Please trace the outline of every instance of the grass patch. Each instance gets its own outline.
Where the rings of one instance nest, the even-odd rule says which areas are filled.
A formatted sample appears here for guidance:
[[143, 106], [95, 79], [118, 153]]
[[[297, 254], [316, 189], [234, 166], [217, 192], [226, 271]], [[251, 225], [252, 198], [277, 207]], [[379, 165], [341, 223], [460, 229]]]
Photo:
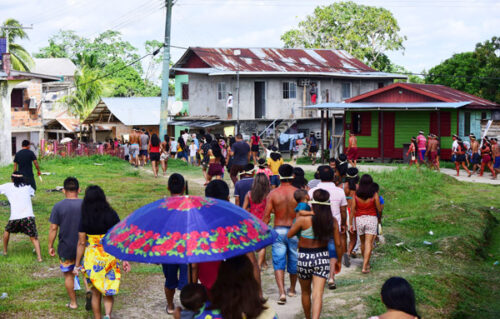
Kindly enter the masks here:
[[[381, 193], [386, 201], [383, 224], [386, 244], [376, 247], [372, 261], [372, 273], [368, 276], [356, 275], [338, 278], [339, 291], [359, 293], [352, 301], [360, 304], [360, 311], [368, 317], [385, 311], [380, 299], [379, 290], [385, 280], [391, 276], [401, 276], [409, 280], [415, 289], [419, 311], [424, 318], [500, 318], [500, 265], [493, 266], [494, 261], [500, 260], [500, 231], [497, 220], [500, 216], [499, 186], [458, 182], [454, 179], [434, 171], [399, 168], [391, 172], [370, 173], [381, 187]], [[48, 220], [52, 206], [64, 198], [60, 192], [45, 192], [61, 185], [67, 176], [78, 177], [83, 191], [88, 185], [97, 184], [104, 189], [111, 204], [123, 219], [139, 207], [165, 196], [167, 179], [162, 178], [156, 179], [146, 170], [137, 170], [124, 161], [108, 156], [94, 156], [86, 158], [59, 158], [41, 161], [42, 171], [53, 173], [44, 177], [43, 183], [38, 182], [38, 190], [33, 202], [44, 262], [39, 265], [32, 251], [32, 245], [24, 235], [15, 235], [11, 237], [9, 257], [0, 256], [0, 293], [7, 292], [10, 298], [0, 301], [0, 317], [31, 318], [66, 318], [68, 314], [65, 305], [67, 298], [57, 259], [48, 257], [47, 250]], [[161, 267], [155, 265], [133, 264], [133, 270], [123, 279], [121, 302], [134, 297], [136, 287], [143, 286], [146, 279], [161, 276]], [[170, 160], [168, 174], [176, 172], [183, 174], [189, 181], [190, 194], [203, 194], [203, 188], [192, 179], [202, 179], [200, 168], [189, 166], [180, 160]], [[351, 318], [350, 308], [345, 306], [325, 311], [324, 317]], [[13, 166], [0, 168], [0, 183], [8, 182]], [[5, 225], [9, 217], [9, 206], [0, 206], [0, 225]], [[82, 309], [71, 312], [72, 318], [87, 318], [87, 313]], [[79, 303], [83, 305], [83, 293], [78, 293]], [[314, 174], [308, 171], [305, 178], [312, 179]], [[404, 248], [394, 245], [404, 241]], [[127, 305], [118, 303], [118, 309]], [[425, 246], [424, 240], [433, 243]]]

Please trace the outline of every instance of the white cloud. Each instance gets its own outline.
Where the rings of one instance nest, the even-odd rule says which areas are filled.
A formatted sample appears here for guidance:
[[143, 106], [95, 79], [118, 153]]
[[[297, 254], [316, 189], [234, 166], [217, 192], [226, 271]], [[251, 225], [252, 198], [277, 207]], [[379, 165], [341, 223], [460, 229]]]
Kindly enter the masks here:
[[[391, 11], [399, 22], [402, 34], [407, 35], [406, 48], [404, 55], [400, 52], [388, 53], [394, 62], [416, 72], [428, 69], [449, 57], [454, 53], [473, 50], [476, 43], [489, 39], [500, 31], [500, 20], [497, 15], [500, 10], [500, 1], [494, 0], [421, 1], [417, 0], [398, 1], [362, 0], [356, 2], [385, 7]], [[313, 11], [315, 5], [329, 4], [333, 0], [316, 0], [294, 1], [277, 0], [272, 2], [277, 5], [269, 5], [269, 1], [212, 0], [209, 5], [201, 5], [203, 0], [179, 0], [173, 9], [172, 44], [180, 46], [203, 46], [282, 47], [280, 36]], [[2, 0], [2, 17], [14, 17], [26, 25], [34, 23], [34, 29], [29, 31], [30, 41], [21, 42], [31, 52], [36, 52], [41, 47], [47, 45], [48, 38], [60, 29], [74, 29], [78, 34], [89, 37], [117, 25], [123, 34], [123, 38], [142, 50], [145, 41], [151, 39], [163, 40], [164, 24], [164, 10], [157, 9], [163, 1], [153, 0]], [[175, 60], [181, 56], [182, 50], [172, 49], [172, 55]]]

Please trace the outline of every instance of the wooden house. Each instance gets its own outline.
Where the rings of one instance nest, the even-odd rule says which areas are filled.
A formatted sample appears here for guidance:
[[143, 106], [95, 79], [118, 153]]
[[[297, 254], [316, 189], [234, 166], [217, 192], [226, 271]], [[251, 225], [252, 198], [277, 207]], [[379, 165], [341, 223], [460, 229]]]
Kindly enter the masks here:
[[500, 105], [490, 101], [441, 85], [402, 83], [395, 83], [388, 86], [348, 99], [343, 103], [326, 103], [307, 107], [323, 110], [344, 110], [344, 126], [345, 136], [343, 144], [346, 148], [350, 132], [354, 132], [357, 136], [359, 156], [387, 159], [402, 159], [412, 136], [416, 136], [421, 129], [427, 134], [431, 133], [435, 134], [439, 137], [441, 144], [441, 159], [449, 159], [451, 155], [452, 135], [457, 134], [467, 141], [470, 133], [474, 133], [478, 137], [482, 136], [487, 122], [492, 118], [493, 124], [489, 134], [495, 136], [500, 123]]

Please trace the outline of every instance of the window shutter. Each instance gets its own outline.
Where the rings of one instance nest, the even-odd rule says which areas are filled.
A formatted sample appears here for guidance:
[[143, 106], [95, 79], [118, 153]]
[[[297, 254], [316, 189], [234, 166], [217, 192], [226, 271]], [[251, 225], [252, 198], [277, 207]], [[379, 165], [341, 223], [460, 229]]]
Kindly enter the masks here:
[[360, 134], [358, 135], [366, 136], [370, 136], [371, 134], [371, 112], [361, 112], [361, 125]]

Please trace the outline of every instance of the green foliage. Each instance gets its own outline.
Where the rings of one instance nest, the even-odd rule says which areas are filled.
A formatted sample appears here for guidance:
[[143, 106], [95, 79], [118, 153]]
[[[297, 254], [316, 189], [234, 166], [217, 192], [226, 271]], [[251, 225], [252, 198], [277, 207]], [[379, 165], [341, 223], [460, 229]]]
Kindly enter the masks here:
[[290, 30], [283, 34], [281, 38], [286, 47], [327, 48], [343, 49], [370, 66], [382, 70], [389, 66], [388, 59], [384, 52], [404, 49], [403, 43], [406, 37], [399, 34], [400, 28], [392, 13], [386, 9], [378, 7], [359, 5], [351, 1], [337, 2], [327, 6], [320, 6], [316, 7], [313, 14], [306, 17], [304, 21], [299, 22], [298, 28]]
[[[19, 29], [0, 29], [0, 37], [7, 38], [8, 35], [9, 48], [9, 52], [11, 56], [11, 67], [16, 70], [23, 71], [29, 71], [33, 68], [35, 64], [30, 54], [19, 44], [15, 43], [17, 39], [29, 39], [28, 35], [24, 30], [20, 28]], [[5, 20], [2, 26], [7, 27], [22, 27], [19, 21], [11, 18]]]
[[[123, 40], [119, 31], [108, 30], [100, 34], [94, 39], [87, 38], [78, 36], [74, 31], [66, 30], [62, 30], [49, 39], [49, 45], [40, 49], [38, 53], [34, 55], [37, 57], [66, 57], [70, 59], [78, 66], [83, 69], [84, 66], [90, 66], [98, 77], [106, 76], [109, 80], [110, 88], [109, 92], [106, 92], [105, 96], [160, 96], [160, 90], [159, 86], [155, 85], [152, 78], [161, 60], [159, 55], [152, 57], [148, 67], [146, 71], [143, 70], [141, 62], [132, 63], [140, 58], [138, 49], [128, 42]], [[146, 41], [145, 47], [147, 52], [151, 52], [161, 46], [161, 42], [153, 40], [154, 41]], [[93, 61], [87, 61], [88, 57], [92, 57]]]
[[472, 52], [468, 52], [458, 53], [429, 70], [428, 74], [425, 79], [426, 83], [445, 85], [495, 102], [500, 103], [500, 56], [498, 53], [500, 50], [500, 37], [494, 37], [490, 40], [476, 44], [476, 49]]
[[67, 103], [70, 112], [79, 118], [80, 122], [84, 120], [91, 112], [98, 102], [105, 89], [106, 82], [99, 78], [99, 73], [96, 69], [92, 68], [92, 64], [95, 58], [91, 57], [86, 58], [82, 58], [82, 60], [86, 60], [90, 64], [84, 64], [82, 68], [76, 71], [74, 77], [75, 90], [71, 92], [71, 94], [63, 97], [62, 102]]

